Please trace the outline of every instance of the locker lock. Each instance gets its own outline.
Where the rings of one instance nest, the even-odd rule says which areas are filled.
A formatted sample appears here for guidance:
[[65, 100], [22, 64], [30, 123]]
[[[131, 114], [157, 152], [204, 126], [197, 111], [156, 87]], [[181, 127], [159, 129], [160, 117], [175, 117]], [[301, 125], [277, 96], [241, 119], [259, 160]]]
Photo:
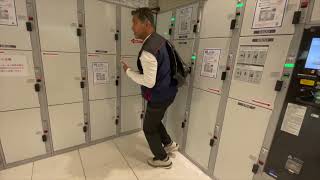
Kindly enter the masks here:
[[80, 82], [80, 87], [83, 89], [85, 86], [85, 82], [83, 81]]
[[27, 31], [31, 32], [32, 30], [32, 23], [30, 22], [26, 22], [26, 27]]
[[256, 174], [258, 173], [259, 169], [260, 168], [258, 164], [254, 164], [252, 170], [253, 173]]
[[83, 132], [86, 133], [88, 129], [87, 130], [87, 126], [84, 126], [83, 128]]
[[47, 142], [47, 135], [42, 135], [42, 140], [43, 142]]
[[[34, 88], [36, 92], [40, 92], [41, 88], [39, 81], [37, 79], [38, 84], [37, 82], [34, 86]], [[40, 80], [40, 82], [41, 82], [41, 81]]]
[[221, 79], [222, 81], [226, 80], [227, 72], [225, 70], [223, 73], [222, 71]]

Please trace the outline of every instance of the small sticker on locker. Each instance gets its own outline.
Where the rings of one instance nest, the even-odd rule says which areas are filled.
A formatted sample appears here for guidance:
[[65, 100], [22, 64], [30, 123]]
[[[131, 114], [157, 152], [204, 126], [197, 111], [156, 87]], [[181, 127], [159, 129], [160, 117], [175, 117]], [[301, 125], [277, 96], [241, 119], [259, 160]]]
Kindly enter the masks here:
[[259, 64], [258, 61], [259, 63], [259, 59], [260, 51], [254, 51], [253, 54], [252, 60], [252, 64]]
[[249, 82], [248, 81], [249, 75], [249, 71], [247, 70], [243, 70], [241, 78], [240, 77], [241, 81]]
[[252, 64], [253, 52], [254, 51], [248, 51], [246, 52], [246, 56], [245, 63], [248, 64]]
[[238, 63], [244, 63], [245, 61], [246, 55], [246, 51], [242, 50], [240, 50], [238, 58]]
[[242, 72], [243, 71], [239, 68], [236, 69], [236, 70], [234, 79], [237, 80], [241, 80]]

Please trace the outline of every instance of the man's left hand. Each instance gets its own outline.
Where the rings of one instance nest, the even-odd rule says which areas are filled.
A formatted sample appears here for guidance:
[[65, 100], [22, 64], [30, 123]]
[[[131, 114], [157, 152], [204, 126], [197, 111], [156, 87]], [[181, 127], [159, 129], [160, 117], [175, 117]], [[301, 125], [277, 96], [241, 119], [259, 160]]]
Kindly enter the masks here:
[[122, 61], [121, 62], [123, 66], [124, 71], [126, 72], [128, 68], [129, 69], [130, 68], [128, 64], [126, 62]]

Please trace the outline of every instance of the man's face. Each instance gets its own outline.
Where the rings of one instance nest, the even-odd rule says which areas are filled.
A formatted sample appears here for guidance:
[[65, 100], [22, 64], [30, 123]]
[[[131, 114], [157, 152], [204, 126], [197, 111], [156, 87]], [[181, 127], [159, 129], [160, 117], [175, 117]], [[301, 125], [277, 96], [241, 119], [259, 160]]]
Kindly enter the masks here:
[[143, 39], [144, 36], [146, 32], [146, 23], [143, 22], [136, 17], [138, 16], [133, 16], [132, 21], [132, 30], [134, 33], [135, 38], [138, 39]]

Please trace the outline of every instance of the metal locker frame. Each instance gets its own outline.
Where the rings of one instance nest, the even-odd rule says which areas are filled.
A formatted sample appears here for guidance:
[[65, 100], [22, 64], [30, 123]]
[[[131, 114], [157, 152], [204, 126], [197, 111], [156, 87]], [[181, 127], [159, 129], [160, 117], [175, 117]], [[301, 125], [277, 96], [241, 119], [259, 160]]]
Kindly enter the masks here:
[[[9, 168], [17, 166], [23, 164], [31, 162], [37, 160], [42, 159], [51, 155], [52, 149], [52, 143], [49, 116], [47, 109], [46, 88], [43, 79], [44, 76], [43, 71], [40, 50], [38, 33], [37, 14], [36, 15], [35, 1], [33, 0], [27, 0], [26, 3], [27, 16], [33, 18], [26, 21], [31, 24], [32, 29], [33, 30], [29, 32], [30, 34], [30, 42], [32, 49], [35, 76], [38, 80], [37, 84], [39, 84], [41, 89], [42, 90], [38, 93], [38, 97], [40, 106], [40, 113], [42, 121], [43, 134], [46, 138], [47, 140], [45, 143], [46, 154], [36, 157], [8, 164], [3, 163], [3, 168]], [[0, 150], [0, 156], [3, 155], [4, 158], [3, 152], [1, 147]]]
[[[291, 75], [287, 78], [283, 78], [283, 86], [281, 90], [276, 97], [275, 101], [275, 105], [271, 115], [266, 134], [264, 138], [260, 154], [258, 159], [262, 162], [262, 164], [258, 163], [259, 168], [258, 173], [254, 175], [253, 180], [275, 180], [273, 178], [263, 172], [263, 169], [268, 156], [269, 151], [271, 147], [274, 136], [281, 113], [289, 87], [292, 77], [293, 68], [284, 68], [282, 75], [287, 74]], [[311, 21], [311, 17], [312, 11], [314, 7], [314, 1], [316, 0], [311, 0], [308, 7], [304, 10], [306, 14], [305, 18], [301, 20], [299, 24], [296, 25], [296, 31], [292, 39], [286, 61], [285, 63], [289, 63], [291, 64], [296, 62], [299, 51], [301, 41], [304, 33], [304, 29], [316, 25], [320, 26], [320, 22], [313, 24], [314, 22]]]
[[[228, 98], [229, 92], [233, 71], [234, 58], [237, 52], [237, 48], [240, 35], [241, 27], [243, 19], [243, 16], [239, 16], [235, 18], [236, 22], [232, 35], [229, 50], [227, 63], [227, 67], [230, 67], [230, 70], [227, 70], [226, 79], [222, 86], [222, 92], [218, 110], [216, 124], [215, 128], [214, 135], [220, 136], [221, 130], [220, 132], [222, 122], [224, 118], [225, 110], [227, 102], [223, 100]], [[196, 165], [204, 172], [213, 178], [214, 167], [217, 154], [217, 148], [219, 144], [219, 139], [217, 139], [214, 144], [214, 145], [211, 149], [209, 161], [209, 167], [210, 168], [206, 169], [202, 167], [185, 153], [185, 149], [183, 149], [183, 154], [192, 162]], [[191, 101], [192, 89], [189, 95], [189, 99], [187, 104], [186, 117], [187, 122], [186, 123], [186, 127], [184, 130], [184, 134], [187, 134], [189, 125], [189, 121], [188, 121], [190, 114]], [[205, 0], [201, 0], [199, 7], [200, 9], [198, 13], [201, 21], [201, 17], [203, 16], [203, 4]], [[196, 36], [197, 40], [195, 43], [196, 49], [197, 50], [199, 49], [200, 37], [200, 32], [198, 29], [198, 36]], [[241, 3], [245, 6], [247, 0], [243, 0], [238, 2]], [[194, 80], [194, 76], [192, 76], [189, 84], [193, 84]], [[183, 147], [186, 147], [186, 136], [184, 136], [184, 140]], [[244, 8], [241, 8], [239, 12], [243, 15]], [[194, 55], [198, 55], [195, 52]], [[236, 8], [235, 11], [236, 13]]]

